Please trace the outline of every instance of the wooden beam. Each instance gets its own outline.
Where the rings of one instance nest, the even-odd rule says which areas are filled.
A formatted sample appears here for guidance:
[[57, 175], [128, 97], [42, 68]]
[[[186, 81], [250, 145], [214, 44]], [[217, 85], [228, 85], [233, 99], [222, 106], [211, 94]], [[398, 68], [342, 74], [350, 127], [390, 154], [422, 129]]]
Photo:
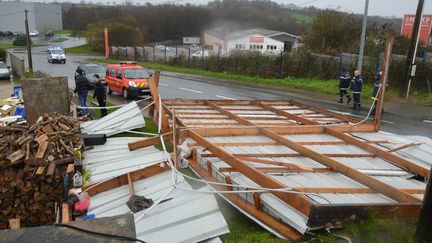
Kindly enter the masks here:
[[351, 136], [341, 133], [337, 131], [332, 128], [326, 127], [324, 131], [328, 134], [334, 136], [360, 148], [365, 150], [393, 164], [404, 168], [409, 171], [424, 177], [428, 177], [429, 173], [429, 170], [401, 157], [395, 155], [370, 144], [364, 142]]
[[[100, 193], [128, 184], [128, 175], [124, 174], [124, 175], [119, 176], [103, 182], [98, 184], [97, 182], [95, 185], [92, 184], [82, 188], [83, 191], [87, 190], [88, 196], [93, 196]], [[139, 170], [128, 173], [130, 178], [131, 182], [133, 182], [164, 172], [169, 170], [168, 166], [161, 167], [158, 163], [157, 165], [150, 166]]]
[[344, 164], [340, 162], [329, 157], [323, 155], [297, 143], [279, 135], [265, 129], [261, 129], [261, 133], [290, 148], [318, 162], [323, 164], [337, 172], [338, 172], [376, 191], [389, 197], [398, 202], [417, 202], [421, 201], [421, 200], [409, 194], [383, 182], [374, 177], [370, 176]]
[[414, 142], [412, 143], [407, 144], [391, 149], [390, 149], [386, 152], [394, 152], [407, 148], [420, 145], [425, 143], [423, 142]]
[[130, 173], [127, 173], [127, 178], [129, 190], [131, 196], [135, 194], [133, 182], [131, 178], [131, 177]]
[[149, 87], [151, 93], [152, 99], [155, 102], [154, 107], [155, 113], [154, 111], [153, 118], [157, 120], [158, 120], [159, 113], [161, 113], [161, 119], [162, 117], [161, 125], [162, 129], [161, 130], [165, 133], [171, 132], [171, 131], [166, 114], [164, 109], [159, 110], [159, 104], [163, 102], [159, 98], [160, 94], [158, 88], [158, 81], [159, 79], [155, 76], [153, 76], [148, 79]]
[[[159, 136], [156, 136], [148, 138], [141, 140], [140, 140], [133, 142], [128, 143], [129, 150], [132, 151], [142, 148], [147, 147], [153, 145], [159, 144], [161, 142]], [[164, 134], [164, 141], [167, 141], [171, 139], [173, 134], [172, 133], [172, 132], [167, 133], [169, 134]]]
[[70, 212], [70, 208], [68, 203], [63, 203], [62, 206], [62, 222], [63, 224], [66, 223], [70, 222], [71, 218]]
[[[236, 206], [258, 221], [285, 237], [292, 240], [300, 241], [306, 239], [303, 235], [289, 225], [283, 223], [277, 219], [262, 211], [255, 208], [255, 206], [249, 203], [235, 194], [222, 194], [223, 198]], [[189, 164], [195, 173], [196, 173], [205, 180], [213, 182], [220, 182], [215, 179], [207, 172], [194, 160], [190, 160]], [[215, 185], [211, 186], [216, 190], [221, 191], [225, 191], [226, 189], [224, 186]]]
[[[305, 170], [297, 168], [286, 168], [278, 167], [280, 168], [270, 167], [257, 167], [256, 169], [264, 173], [318, 173], [329, 172], [333, 172], [332, 170], [324, 168]], [[235, 169], [230, 167], [221, 167], [217, 170], [219, 170], [219, 172], [229, 172], [227, 173], [234, 172], [239, 172]]]
[[[218, 147], [213, 145], [209, 140], [203, 137], [194, 131], [192, 130], [187, 131], [190, 138], [194, 140], [203, 147], [207, 148], [211, 153], [218, 155], [218, 157], [233, 168], [237, 169], [241, 173], [259, 185], [266, 188], [285, 188], [290, 186], [286, 185], [270, 176], [251, 166], [250, 164], [236, 158], [224, 150]], [[295, 194], [291, 195], [281, 192], [272, 192], [274, 195], [286, 203], [292, 206], [305, 215], [309, 215], [310, 211], [311, 205], [310, 199], [302, 195]]]

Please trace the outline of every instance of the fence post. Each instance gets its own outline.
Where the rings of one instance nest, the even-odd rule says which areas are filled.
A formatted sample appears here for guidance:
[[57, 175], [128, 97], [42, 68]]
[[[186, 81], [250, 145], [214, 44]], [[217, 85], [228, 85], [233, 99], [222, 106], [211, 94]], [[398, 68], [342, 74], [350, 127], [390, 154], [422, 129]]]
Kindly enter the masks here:
[[153, 46], [153, 62], [155, 62], [155, 46]]
[[256, 67], [255, 74], [258, 75], [258, 71], [259, 61], [259, 52], [257, 52], [256, 61]]
[[202, 52], [201, 59], [201, 67], [204, 68], [204, 50], [202, 47], [202, 51], [201, 49]]
[[218, 54], [217, 59], [218, 69], [220, 65], [220, 52], [221, 48], [219, 46], [218, 50]]
[[279, 77], [282, 77], [283, 60], [283, 55], [284, 51], [281, 51], [280, 55], [279, 70]]
[[311, 52], [310, 51], [306, 52], [308, 53], [307, 58], [307, 62], [306, 73], [309, 73], [311, 62]]
[[165, 44], [164, 53], [164, 61], [166, 64], [167, 51], [167, 47]]
[[176, 65], [177, 64], [178, 58], [178, 47], [176, 47], [175, 61]]
[[341, 70], [343, 58], [343, 54], [341, 50], [339, 53], [338, 67], [337, 74], [338, 79], [341, 75]]
[[190, 66], [190, 60], [191, 52], [190, 48], [188, 48], [188, 66]]
[[145, 47], [146, 46], [141, 47], [143, 48], [143, 52], [141, 53], [143, 53], [141, 58], [142, 60], [140, 61], [144, 61], [145, 59], [146, 54]]
[[238, 69], [239, 60], [240, 59], [236, 58], [235, 67], [235, 71], [239, 70]]

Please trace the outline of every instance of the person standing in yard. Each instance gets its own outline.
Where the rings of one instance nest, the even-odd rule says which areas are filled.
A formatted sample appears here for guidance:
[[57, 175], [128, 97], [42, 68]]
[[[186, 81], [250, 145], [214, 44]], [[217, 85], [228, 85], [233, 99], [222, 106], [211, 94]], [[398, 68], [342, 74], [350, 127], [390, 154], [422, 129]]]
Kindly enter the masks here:
[[82, 108], [82, 115], [79, 120], [85, 120], [88, 118], [87, 99], [88, 91], [90, 88], [89, 80], [87, 78], [83, 73], [83, 70], [79, 69], [76, 70], [77, 75], [76, 80], [76, 86], [74, 92], [74, 94], [78, 94], [79, 98], [80, 105]]
[[351, 88], [354, 98], [353, 106], [351, 109], [359, 111], [361, 106], [361, 94], [362, 90], [363, 80], [360, 74], [360, 72], [359, 70], [355, 70], [353, 79], [351, 81]]
[[344, 68], [342, 68], [342, 73], [340, 77], [340, 81], [339, 86], [340, 91], [339, 102], [337, 103], [343, 103], [343, 100], [345, 96], [347, 99], [347, 104], [349, 104], [351, 100], [351, 98], [348, 92], [349, 84], [350, 86], [350, 81], [351, 77], [348, 71]]
[[106, 107], [106, 89], [105, 84], [100, 81], [100, 78], [98, 74], [93, 75], [95, 87], [94, 88], [93, 98], [97, 98], [98, 103], [101, 108], [101, 117], [103, 117], [107, 115], [107, 109], [101, 107]]

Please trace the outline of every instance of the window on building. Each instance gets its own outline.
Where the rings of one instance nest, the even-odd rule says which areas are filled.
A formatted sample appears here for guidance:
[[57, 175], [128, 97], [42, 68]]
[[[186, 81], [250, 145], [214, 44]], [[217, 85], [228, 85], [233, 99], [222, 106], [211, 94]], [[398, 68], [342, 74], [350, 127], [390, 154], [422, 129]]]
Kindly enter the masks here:
[[260, 45], [260, 49], [262, 50], [263, 49], [263, 45]]
[[253, 45], [249, 45], [249, 49], [253, 49]]

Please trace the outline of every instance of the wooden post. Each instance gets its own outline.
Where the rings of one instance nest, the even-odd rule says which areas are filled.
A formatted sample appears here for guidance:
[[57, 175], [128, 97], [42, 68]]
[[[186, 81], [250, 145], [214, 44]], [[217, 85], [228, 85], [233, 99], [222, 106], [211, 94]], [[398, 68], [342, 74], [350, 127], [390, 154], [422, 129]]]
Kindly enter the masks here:
[[13, 219], [9, 219], [9, 226], [11, 230], [21, 229], [20, 228], [20, 220], [19, 218], [15, 218]]
[[177, 136], [176, 131], [177, 133], [176, 123], [176, 119], [175, 112], [173, 109], [172, 114], [172, 129], [173, 133], [172, 137], [173, 151], [173, 162], [175, 167], [177, 168]]
[[427, 184], [426, 193], [424, 194], [422, 207], [420, 213], [417, 225], [416, 234], [415, 232], [414, 242], [432, 242], [432, 182], [430, 174], [429, 176], [428, 182]]
[[382, 110], [388, 79], [389, 70], [391, 62], [392, 51], [394, 42], [394, 34], [393, 32], [389, 32], [387, 36], [387, 40], [386, 44], [385, 55], [383, 63], [383, 74], [381, 80], [381, 87], [376, 101], [374, 101], [374, 105], [376, 105], [374, 124], [375, 131], [378, 131], [380, 128], [382, 114]]

